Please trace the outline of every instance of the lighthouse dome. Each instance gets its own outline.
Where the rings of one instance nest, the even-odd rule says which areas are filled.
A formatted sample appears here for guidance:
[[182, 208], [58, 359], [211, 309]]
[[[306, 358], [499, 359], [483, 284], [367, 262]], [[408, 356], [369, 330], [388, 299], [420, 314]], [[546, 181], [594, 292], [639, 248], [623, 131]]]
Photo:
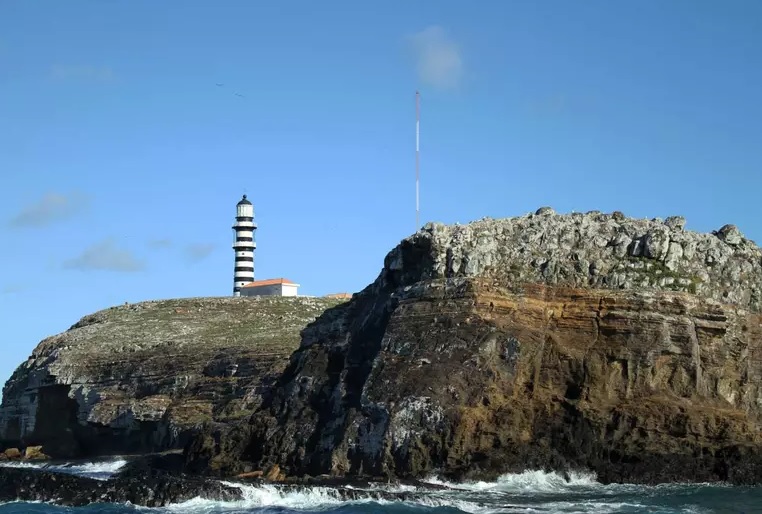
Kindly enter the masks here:
[[242, 198], [238, 203], [237, 205], [252, 205], [250, 201], [247, 199], [247, 195], [245, 193]]

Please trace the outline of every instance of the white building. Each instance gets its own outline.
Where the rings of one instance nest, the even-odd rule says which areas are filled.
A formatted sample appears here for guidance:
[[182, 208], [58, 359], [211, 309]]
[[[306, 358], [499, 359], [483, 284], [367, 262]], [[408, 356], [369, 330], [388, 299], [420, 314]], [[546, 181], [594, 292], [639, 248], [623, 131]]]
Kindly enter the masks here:
[[254, 219], [254, 207], [244, 194], [242, 198], [237, 204], [235, 223], [232, 227], [235, 235], [233, 246], [235, 256], [233, 296], [296, 296], [299, 285], [285, 278], [280, 278], [254, 281], [254, 254], [257, 247], [255, 235], [257, 224]]
[[240, 296], [297, 296], [297, 290], [300, 285], [284, 278], [273, 279], [254, 281], [247, 283], [240, 288]]

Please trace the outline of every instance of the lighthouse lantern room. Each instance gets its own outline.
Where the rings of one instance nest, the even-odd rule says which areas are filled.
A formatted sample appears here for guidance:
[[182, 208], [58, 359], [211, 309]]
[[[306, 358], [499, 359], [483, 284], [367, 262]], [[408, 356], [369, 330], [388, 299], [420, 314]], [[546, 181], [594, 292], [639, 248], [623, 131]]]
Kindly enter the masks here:
[[254, 281], [254, 252], [256, 248], [255, 233], [257, 226], [254, 220], [254, 209], [252, 204], [244, 193], [242, 199], [237, 203], [236, 221], [233, 227], [235, 238], [233, 245], [235, 256], [234, 281], [233, 296], [240, 296], [241, 288], [245, 285]]

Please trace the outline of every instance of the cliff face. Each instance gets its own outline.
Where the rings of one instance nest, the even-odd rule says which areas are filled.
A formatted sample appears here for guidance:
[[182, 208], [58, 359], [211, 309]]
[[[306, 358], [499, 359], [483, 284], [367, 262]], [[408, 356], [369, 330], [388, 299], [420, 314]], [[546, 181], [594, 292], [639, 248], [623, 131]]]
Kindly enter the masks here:
[[229, 422], [246, 416], [261, 403], [274, 379], [283, 369], [291, 352], [298, 346], [300, 330], [327, 308], [337, 304], [337, 300], [314, 298], [264, 298], [208, 298], [156, 301], [113, 307], [85, 317], [67, 331], [43, 340], [5, 385], [0, 413], [0, 444], [7, 446], [43, 445], [43, 451], [51, 456], [70, 457], [111, 453], [158, 451], [182, 446], [202, 423], [209, 421]]
[[329, 310], [303, 332], [302, 341], [269, 398], [251, 420], [229, 433], [203, 433], [187, 449], [190, 469], [213, 468], [222, 474], [278, 466], [287, 475], [355, 475], [417, 477], [437, 473], [455, 478], [491, 478], [498, 474], [530, 468], [595, 470], [603, 481], [725, 480], [762, 483], [762, 319], [761, 315], [762, 251], [730, 225], [711, 235], [684, 231], [682, 218], [647, 221], [594, 213], [560, 216], [544, 208], [534, 215], [504, 220], [484, 220], [464, 226], [429, 225], [391, 251], [377, 280], [348, 303]]

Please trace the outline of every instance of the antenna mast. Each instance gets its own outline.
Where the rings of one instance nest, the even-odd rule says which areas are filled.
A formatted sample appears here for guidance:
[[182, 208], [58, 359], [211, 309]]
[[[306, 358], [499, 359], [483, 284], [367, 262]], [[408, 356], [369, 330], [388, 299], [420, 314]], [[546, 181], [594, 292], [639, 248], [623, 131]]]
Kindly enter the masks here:
[[420, 119], [420, 96], [418, 91], [416, 91], [416, 225], [415, 229], [417, 232], [420, 227], [420, 218], [419, 195], [420, 165], [419, 152], [419, 137], [420, 129], [419, 131]]

